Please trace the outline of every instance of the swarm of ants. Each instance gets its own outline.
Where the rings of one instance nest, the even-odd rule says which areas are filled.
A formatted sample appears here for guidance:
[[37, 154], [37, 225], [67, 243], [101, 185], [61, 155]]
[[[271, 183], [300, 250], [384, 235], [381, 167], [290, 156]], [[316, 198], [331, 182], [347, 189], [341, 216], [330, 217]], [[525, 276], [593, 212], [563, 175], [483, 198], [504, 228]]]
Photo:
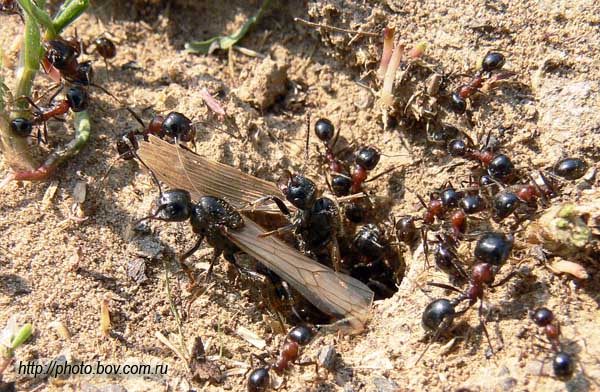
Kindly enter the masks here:
[[[391, 299], [400, 287], [406, 267], [403, 253], [421, 244], [426, 265], [448, 274], [453, 283], [429, 282], [421, 288], [427, 294], [442, 288], [447, 294], [432, 299], [421, 313], [421, 323], [428, 341], [416, 362], [426, 355], [430, 346], [442, 336], [452, 333], [454, 322], [477, 304], [481, 328], [491, 352], [495, 352], [486, 324], [484, 302], [491, 291], [521, 277], [516, 269], [510, 269], [516, 237], [525, 224], [551, 205], [566, 183], [578, 180], [586, 174], [589, 164], [577, 157], [565, 157], [549, 169], [535, 172], [517, 167], [510, 156], [490, 145], [491, 131], [480, 147], [457, 126], [440, 121], [436, 114], [441, 111], [468, 117], [477, 106], [477, 95], [492, 91], [497, 85], [516, 76], [502, 69], [507, 61], [504, 53], [492, 50], [482, 57], [480, 67], [464, 82], [450, 89], [446, 75], [435, 73], [427, 92], [416, 92], [405, 102], [388, 101], [388, 111], [425, 130], [425, 139], [460, 164], [473, 165], [468, 180], [456, 186], [447, 181], [427, 195], [417, 195], [422, 209], [410, 215], [383, 216], [368, 184], [394, 172], [395, 168], [379, 169], [383, 153], [377, 145], [339, 146], [340, 133], [330, 119], [318, 118], [306, 131], [306, 156], [311, 135], [317, 138], [319, 164], [326, 168], [323, 178], [312, 178], [304, 172], [283, 172], [275, 184], [262, 184], [250, 198], [237, 200], [222, 189], [209, 189], [198, 176], [213, 176], [223, 183], [226, 173], [250, 184], [260, 181], [233, 169], [222, 169], [216, 164], [198, 174], [181, 167], [185, 175], [174, 176], [158, 161], [174, 159], [158, 147], [159, 139], [172, 146], [178, 160], [197, 159], [188, 145], [195, 143], [197, 127], [185, 114], [173, 111], [144, 122], [135, 110], [122, 105], [142, 128], [123, 133], [114, 142], [116, 155], [123, 160], [137, 160], [150, 172], [159, 192], [154, 212], [139, 221], [188, 222], [197, 239], [194, 245], [177, 258], [192, 287], [203, 285], [189, 261], [205, 241], [215, 251], [203, 282], [212, 280], [212, 269], [221, 256], [240, 274], [267, 282], [270, 303], [280, 303], [270, 309], [284, 323], [294, 325], [272, 362], [258, 356], [263, 366], [251, 370], [247, 377], [247, 391], [269, 391], [273, 372], [281, 376], [295, 364], [317, 366], [315, 361], [299, 362], [301, 348], [312, 341], [316, 330], [311, 327], [348, 320], [355, 332], [365, 327], [365, 316], [373, 300]], [[47, 123], [69, 113], [85, 112], [90, 104], [90, 88], [96, 88], [116, 99], [108, 90], [95, 83], [92, 61], [81, 61], [79, 56], [97, 53], [106, 62], [117, 55], [116, 45], [105, 35], [87, 42], [76, 37], [59, 37], [43, 42], [44, 53], [39, 64], [50, 78], [61, 84], [45, 106], [28, 96], [15, 99], [28, 108], [9, 119], [12, 137], [48, 143]], [[532, 320], [542, 329], [552, 348], [552, 370], [558, 379], [569, 379], [577, 372], [575, 358], [561, 342], [560, 327], [551, 310], [542, 307], [532, 311]], [[63, 161], [80, 150], [82, 139], [62, 150], [53, 151], [37, 170], [12, 173], [8, 180], [38, 180], [48, 178]], [[253, 222], [253, 214], [266, 204], [287, 223], [265, 229]], [[385, 31], [387, 53], [392, 79], [400, 63], [399, 47], [390, 45], [390, 30]], [[14, 2], [2, 2], [2, 13], [24, 15]], [[388, 95], [393, 89], [387, 68], [383, 88]], [[462, 244], [474, 242], [471, 255], [460, 251]], [[240, 262], [241, 254], [254, 260], [251, 267]], [[172, 188], [163, 192], [160, 179]], [[410, 58], [420, 61], [421, 51]]]

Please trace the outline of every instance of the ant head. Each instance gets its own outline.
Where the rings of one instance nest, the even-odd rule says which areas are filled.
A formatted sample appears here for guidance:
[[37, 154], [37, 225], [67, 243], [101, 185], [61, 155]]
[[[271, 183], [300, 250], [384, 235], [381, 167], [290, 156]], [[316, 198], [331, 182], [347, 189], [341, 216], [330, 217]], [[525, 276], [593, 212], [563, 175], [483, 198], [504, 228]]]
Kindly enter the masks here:
[[349, 195], [353, 183], [351, 178], [345, 175], [339, 174], [333, 174], [331, 181], [331, 186], [334, 194], [338, 197], [345, 196]]
[[500, 266], [506, 262], [512, 250], [514, 239], [512, 235], [508, 236], [502, 233], [493, 232], [489, 232], [481, 235], [475, 246], [474, 254], [476, 259], [481, 262], [491, 264], [496, 266]]
[[503, 154], [497, 154], [491, 161], [488, 166], [487, 170], [489, 175], [494, 178], [503, 181], [509, 180], [514, 174], [514, 166], [512, 162], [509, 157]]
[[447, 149], [450, 155], [454, 157], [461, 157], [465, 155], [467, 151], [468, 147], [466, 143], [462, 140], [458, 139], [453, 139], [455, 140], [451, 140], [448, 144]]
[[156, 212], [153, 219], [157, 219], [169, 222], [183, 222], [191, 217], [193, 205], [191, 201], [191, 197], [188, 191], [180, 189], [174, 189], [165, 192], [160, 195], [157, 204], [158, 204]]
[[587, 171], [588, 167], [586, 163], [582, 160], [578, 158], [567, 158], [561, 160], [555, 164], [553, 170], [555, 174], [559, 176], [568, 180], [574, 180], [578, 179], [584, 175]]
[[410, 216], [404, 216], [397, 221], [395, 225], [396, 234], [398, 241], [406, 243], [411, 243], [417, 234], [417, 230], [416, 226], [414, 222], [414, 217]]
[[460, 202], [460, 206], [463, 211], [467, 214], [474, 214], [480, 212], [484, 210], [486, 206], [485, 200], [477, 193], [468, 193]]
[[426, 331], [433, 332], [449, 328], [455, 316], [455, 306], [448, 300], [444, 298], [434, 300], [434, 301], [428, 304], [422, 316], [422, 326]]
[[431, 142], [437, 144], [445, 144], [449, 141], [457, 137], [459, 133], [459, 129], [451, 125], [443, 122], [441, 129], [432, 131], [427, 133], [427, 139]]
[[356, 164], [363, 168], [367, 170], [373, 170], [379, 162], [380, 158], [380, 154], [378, 150], [371, 146], [363, 147], [358, 150], [355, 160]]
[[79, 63], [76, 69], [76, 76], [73, 80], [73, 82], [82, 84], [87, 86], [91, 84], [94, 77], [94, 73], [91, 61], [84, 61], [86, 62]]
[[67, 42], [63, 40], [52, 40], [45, 43], [44, 46], [46, 50], [46, 57], [53, 66], [60, 71], [64, 70], [71, 66], [76, 59], [78, 55], [78, 50], [74, 46]]
[[162, 123], [161, 130], [165, 135], [183, 142], [190, 142], [194, 140], [195, 134], [195, 130], [192, 124], [191, 120], [184, 115], [178, 112], [170, 112], [167, 116]]
[[301, 346], [307, 345], [314, 337], [314, 331], [308, 326], [301, 325], [293, 328], [289, 333], [287, 338], [291, 341], [296, 343]]
[[26, 137], [30, 135], [33, 129], [33, 123], [31, 120], [24, 118], [16, 118], [11, 121], [10, 126], [13, 133], [18, 137]]
[[253, 370], [250, 374], [248, 378], [247, 387], [247, 392], [262, 392], [267, 391], [270, 387], [270, 380], [269, 369], [265, 367]]
[[535, 324], [541, 327], [544, 327], [552, 322], [554, 318], [553, 312], [547, 308], [543, 307], [536, 309], [531, 316]]
[[378, 259], [382, 256], [385, 249], [382, 243], [384, 241], [382, 232], [378, 226], [374, 224], [366, 224], [360, 228], [354, 239], [353, 244], [360, 254], [365, 256], [372, 260]]
[[512, 192], [508, 191], [504, 191], [497, 194], [494, 198], [492, 205], [492, 215], [495, 220], [499, 221], [507, 217], [515, 211], [519, 205], [520, 201], [516, 194]]
[[223, 226], [232, 229], [237, 229], [242, 227], [244, 223], [243, 218], [235, 208], [222, 199], [210, 196], [203, 196], [194, 207], [194, 211], [191, 218], [191, 223], [195, 230], [203, 231], [211, 228], [215, 226]]
[[315, 124], [314, 128], [316, 136], [325, 143], [328, 143], [333, 137], [335, 133], [335, 128], [331, 121], [327, 119], [319, 119]]
[[70, 107], [73, 112], [80, 112], [86, 110], [88, 105], [88, 95], [87, 91], [82, 88], [78, 86], [72, 86], [67, 92], [66, 97], [69, 103]]
[[105, 37], [100, 37], [96, 39], [95, 38], [94, 43], [96, 47], [95, 49], [103, 58], [108, 59], [113, 59], [116, 55], [116, 47], [114, 43], [109, 38]]
[[301, 175], [291, 175], [291, 172], [286, 171], [277, 182], [279, 188], [289, 202], [297, 208], [301, 210], [306, 210], [311, 208], [315, 204], [317, 197], [317, 192], [316, 185], [312, 181]]
[[488, 52], [484, 58], [481, 65], [481, 69], [485, 72], [489, 72], [501, 69], [505, 62], [505, 56], [498, 52]]
[[460, 114], [464, 114], [466, 111], [466, 100], [460, 96], [459, 92], [454, 92], [451, 96], [450, 104], [451, 108], [455, 113]]
[[464, 195], [463, 192], [458, 191], [451, 187], [441, 190], [439, 197], [441, 201], [445, 208], [456, 208], [459, 202]]
[[553, 370], [556, 377], [562, 380], [566, 380], [572, 377], [574, 371], [575, 365], [573, 357], [569, 354], [563, 351], [558, 351], [553, 360]]

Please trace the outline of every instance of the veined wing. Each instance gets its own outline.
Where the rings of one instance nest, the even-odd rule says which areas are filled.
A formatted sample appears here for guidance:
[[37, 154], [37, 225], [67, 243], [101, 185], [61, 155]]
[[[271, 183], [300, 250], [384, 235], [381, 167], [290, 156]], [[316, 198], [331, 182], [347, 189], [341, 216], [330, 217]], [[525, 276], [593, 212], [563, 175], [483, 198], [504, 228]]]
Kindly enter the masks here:
[[[159, 179], [173, 188], [185, 189], [190, 192], [192, 199], [197, 200], [203, 196], [209, 195], [224, 199], [238, 209], [243, 208], [250, 209], [249, 204], [264, 196], [271, 195], [277, 195], [281, 193], [275, 184], [250, 175], [228, 165], [212, 161], [190, 151], [150, 135], [149, 142], [141, 141], [138, 154], [143, 161], [156, 175]], [[256, 211], [275, 210], [271, 204], [270, 205], [256, 206]]]
[[356, 333], [363, 330], [373, 301], [374, 293], [363, 283], [347, 275], [337, 273], [325, 266], [302, 254], [274, 236], [259, 237], [265, 230], [245, 216], [245, 226], [237, 231], [230, 230], [225, 234], [246, 253], [255, 258], [277, 274], [320, 310], [329, 315], [342, 319], [342, 323], [348, 323], [352, 332]]

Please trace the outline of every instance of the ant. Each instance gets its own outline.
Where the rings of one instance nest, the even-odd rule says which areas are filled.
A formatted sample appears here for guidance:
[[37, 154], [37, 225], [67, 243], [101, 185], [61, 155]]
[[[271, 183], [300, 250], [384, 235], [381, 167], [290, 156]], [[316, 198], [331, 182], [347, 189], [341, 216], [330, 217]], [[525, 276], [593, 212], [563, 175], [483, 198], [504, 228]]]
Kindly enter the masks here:
[[575, 366], [574, 360], [572, 356], [561, 349], [560, 340], [560, 327], [557, 321], [555, 320], [553, 312], [545, 307], [542, 307], [537, 309], [533, 312], [531, 317], [536, 325], [543, 328], [544, 332], [550, 343], [554, 352], [553, 367], [554, 375], [561, 380], [566, 380], [571, 378], [573, 374]]
[[472, 96], [477, 92], [480, 91], [484, 84], [492, 85], [497, 82], [512, 75], [510, 74], [497, 74], [491, 77], [491, 73], [502, 68], [505, 62], [505, 57], [501, 53], [495, 52], [488, 52], [482, 62], [480, 70], [476, 74], [467, 84], [460, 86], [458, 90], [452, 93], [450, 101], [452, 110], [459, 114], [463, 114], [466, 112], [467, 106], [466, 100]]
[[[47, 123], [50, 119], [67, 113], [69, 109], [75, 112], [80, 112], [87, 109], [89, 101], [89, 97], [87, 91], [83, 88], [79, 86], [72, 86], [67, 91], [65, 95], [65, 99], [51, 109], [45, 111], [40, 108], [28, 97], [24, 97], [34, 109], [32, 119], [20, 117], [11, 120], [10, 126], [13, 133], [19, 137], [27, 137], [31, 135], [34, 126], [43, 124], [43, 136], [38, 131], [38, 143], [42, 142], [47, 143]], [[49, 101], [52, 103], [54, 97]]]
[[24, 19], [20, 8], [18, 5], [17, 1], [13, 0], [1, 0], [0, 3], [0, 14], [9, 15], [18, 15], [24, 23]]
[[494, 197], [492, 203], [492, 218], [498, 223], [512, 214], [515, 214], [518, 223], [522, 219], [517, 215], [517, 211], [523, 206], [535, 210], [538, 199], [541, 200], [543, 206], [548, 206], [548, 198], [554, 195], [554, 186], [544, 174], [540, 171], [539, 175], [544, 185], [544, 189], [534, 180], [530, 177], [530, 181], [524, 184], [520, 185], [513, 189], [505, 189], [497, 193]]
[[322, 255], [322, 251], [328, 249], [327, 260], [333, 260], [334, 267], [339, 271], [339, 247], [337, 241], [336, 233], [339, 227], [339, 211], [336, 205], [331, 199], [324, 197], [318, 197], [316, 183], [302, 175], [293, 175], [286, 170], [276, 183], [287, 201], [298, 209], [293, 215], [280, 197], [270, 195], [259, 198], [254, 204], [270, 201], [274, 202], [280, 210], [289, 220], [290, 224], [262, 234], [263, 237], [288, 231], [293, 231], [299, 238], [299, 249], [305, 253], [311, 253], [318, 258]]
[[[460, 294], [457, 298], [450, 300], [444, 298], [435, 300], [427, 306], [422, 316], [422, 325], [426, 331], [435, 333], [434, 339], [442, 332], [448, 330], [451, 326], [454, 318], [463, 314], [478, 301], [480, 301], [479, 312], [480, 323], [482, 327], [489, 345], [493, 350], [483, 315], [483, 307], [484, 287], [494, 288], [503, 285], [515, 275], [514, 271], [510, 273], [499, 282], [494, 283], [497, 274], [501, 266], [505, 263], [509, 256], [514, 242], [512, 236], [507, 236], [501, 233], [488, 232], [481, 236], [476, 245], [474, 254], [477, 262], [473, 267], [468, 287], [464, 291], [446, 284], [433, 282], [428, 282], [428, 285], [450, 290]], [[468, 301], [467, 306], [457, 312], [456, 307], [464, 301]], [[417, 360], [417, 362], [422, 358], [431, 343], [431, 341]]]
[[[367, 180], [368, 172], [372, 171], [380, 161], [381, 155], [379, 151], [373, 146], [363, 146], [356, 151], [354, 160], [354, 164], [350, 170], [338, 160], [333, 150], [339, 136], [330, 120], [326, 119], [319, 119], [315, 124], [315, 134], [323, 143], [325, 147], [325, 158], [328, 162], [331, 173], [331, 182], [330, 187], [333, 193], [337, 197], [341, 197], [356, 194], [361, 192], [363, 183], [372, 181], [390, 172], [390, 170], [381, 173]], [[352, 222], [358, 223], [364, 220], [365, 212], [367, 208], [363, 203], [357, 202], [347, 203], [344, 209], [345, 216]]]
[[379, 226], [370, 223], [363, 226], [359, 229], [352, 242], [353, 254], [356, 258], [354, 261], [349, 255], [345, 255], [344, 262], [350, 270], [350, 275], [364, 283], [375, 292], [375, 300], [389, 298], [397, 291], [397, 285], [402, 274], [402, 265], [398, 253], [393, 249], [384, 232]]
[[441, 191], [430, 194], [430, 201], [426, 204], [422, 197], [417, 195], [418, 199], [426, 209], [422, 219], [426, 225], [432, 225], [436, 218], [440, 219], [450, 211], [455, 210], [451, 215], [451, 223], [454, 234], [457, 235], [466, 231], [466, 219], [467, 215], [475, 214], [484, 210], [486, 206], [485, 200], [479, 194], [479, 189], [468, 189], [464, 191], [456, 190], [449, 181]]
[[198, 250], [204, 239], [214, 248], [214, 254], [207, 273], [206, 280], [210, 278], [215, 262], [222, 253], [226, 260], [236, 265], [234, 254], [242, 251], [235, 244], [224, 235], [223, 231], [228, 229], [235, 230], [244, 226], [244, 220], [238, 211], [232, 206], [222, 199], [209, 196], [202, 196], [196, 204], [192, 203], [190, 193], [181, 189], [173, 189], [160, 194], [157, 203], [157, 207], [152, 215], [142, 218], [138, 222], [148, 219], [169, 222], [183, 222], [189, 220], [194, 233], [199, 237], [191, 249], [179, 256], [179, 262], [191, 281], [195, 281], [189, 268], [184, 264], [185, 260]]
[[[64, 39], [64, 41], [68, 42], [71, 46], [77, 50], [78, 54], [84, 53], [89, 55], [95, 52], [99, 54], [103, 58], [106, 64], [107, 59], [112, 59], [116, 57], [117, 51], [116, 46], [113, 41], [104, 35], [101, 35], [93, 39], [86, 43], [83, 39], [79, 39], [77, 36]], [[93, 51], [88, 49], [93, 46]]]
[[174, 140], [177, 145], [180, 142], [191, 142], [195, 140], [196, 131], [190, 119], [183, 114], [178, 112], [171, 112], [165, 117], [157, 115], [146, 125], [136, 113], [128, 107], [127, 109], [130, 113], [143, 127], [142, 131], [131, 131], [124, 134], [117, 140], [116, 147], [119, 154], [123, 159], [128, 160], [134, 159], [139, 146], [136, 136], [142, 136], [146, 141], [150, 133], [160, 138], [168, 137]]
[[62, 39], [56, 39], [45, 42], [44, 45], [46, 52], [42, 61], [42, 65], [46, 73], [51, 74], [52, 68], [56, 69], [64, 79], [71, 82], [86, 85], [92, 85], [93, 71], [91, 61], [80, 62], [76, 59], [80, 56], [80, 48], [72, 42]]
[[418, 234], [418, 230], [415, 224], [415, 218], [412, 216], [403, 216], [393, 223], [397, 241], [404, 243], [410, 246]]
[[471, 147], [469, 147], [465, 141], [460, 139], [453, 139], [448, 145], [447, 149], [452, 157], [461, 157], [465, 159], [478, 162], [484, 166], [487, 170], [487, 173], [494, 179], [501, 181], [505, 183], [510, 182], [514, 179], [515, 173], [514, 165], [508, 156], [501, 154], [495, 154], [488, 149], [477, 150]]
[[314, 333], [311, 328], [304, 326], [298, 326], [290, 330], [280, 351], [274, 363], [268, 366], [255, 369], [250, 373], [247, 383], [247, 388], [248, 392], [262, 392], [267, 391], [270, 387], [271, 382], [269, 373], [271, 369], [281, 376], [285, 371], [289, 369], [292, 363], [302, 366], [315, 365], [317, 372], [318, 368], [316, 362], [312, 361], [309, 362], [297, 363], [300, 353], [300, 348], [309, 344], [314, 337]]
[[575, 180], [580, 178], [587, 172], [588, 166], [586, 162], [578, 158], [565, 158], [556, 163], [553, 168], [553, 172], [560, 177], [569, 180]]

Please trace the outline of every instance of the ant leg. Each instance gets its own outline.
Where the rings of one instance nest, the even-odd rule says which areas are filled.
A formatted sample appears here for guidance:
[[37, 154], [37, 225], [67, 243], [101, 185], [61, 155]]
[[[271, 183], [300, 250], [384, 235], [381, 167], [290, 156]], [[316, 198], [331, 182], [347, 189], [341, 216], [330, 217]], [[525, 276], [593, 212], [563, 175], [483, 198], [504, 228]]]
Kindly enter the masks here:
[[277, 234], [282, 234], [286, 232], [290, 231], [296, 228], [296, 224], [289, 224], [267, 232], [259, 233], [258, 237], [262, 238]]
[[426, 269], [430, 269], [429, 259], [428, 261], [429, 253], [427, 235], [427, 230], [424, 225], [422, 228], [421, 226], [421, 236], [423, 244], [423, 249], [425, 257], [425, 265]]
[[488, 331], [486, 326], [486, 322], [485, 318], [483, 314], [483, 296], [480, 300], [480, 303], [478, 311], [479, 314], [480, 324], [481, 325], [485, 335], [488, 342], [488, 344], [493, 355], [495, 354]]
[[396, 170], [397, 168], [398, 167], [394, 166], [390, 168], [364, 181], [364, 183], [367, 183], [375, 180], [379, 178]]
[[183, 254], [178, 257], [178, 260], [181, 267], [188, 276], [191, 284], [194, 285], [195, 283], [195, 279], [193, 275], [193, 272], [191, 268], [185, 264], [185, 260], [198, 250], [204, 238], [203, 236], [199, 236], [198, 240], [196, 242], [191, 249], [190, 249]]
[[217, 250], [215, 247], [214, 251], [212, 260], [211, 260], [207, 274], [205, 278], [205, 283], [209, 282], [212, 275], [213, 269], [216, 262], [220, 256], [222, 252], [221, 250]]
[[517, 275], [518, 273], [517, 271], [513, 270], [505, 277], [497, 283], [494, 284], [489, 286], [491, 288], [497, 287], [502, 285], [506, 283], [511, 279]]
[[427, 285], [436, 287], [441, 288], [459, 293], [463, 293], [461, 290], [453, 286], [447, 284], [434, 282], [427, 282]]
[[270, 195], [266, 196], [261, 197], [250, 203], [253, 207], [253, 209], [255, 209], [257, 205], [261, 204], [267, 201], [270, 201], [276, 204], [280, 211], [289, 218], [291, 217], [291, 213], [287, 206], [285, 204], [283, 200], [276, 196]]

